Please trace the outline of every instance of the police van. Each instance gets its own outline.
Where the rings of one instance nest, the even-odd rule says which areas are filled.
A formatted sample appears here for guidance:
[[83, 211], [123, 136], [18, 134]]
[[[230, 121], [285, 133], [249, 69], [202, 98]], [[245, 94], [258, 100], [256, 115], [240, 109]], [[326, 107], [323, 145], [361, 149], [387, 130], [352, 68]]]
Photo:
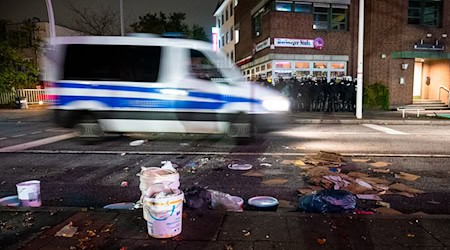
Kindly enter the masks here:
[[81, 36], [79, 37], [56, 37], [48, 47], [46, 72], [51, 83], [47, 86], [49, 95], [52, 100], [53, 118], [58, 125], [75, 129], [80, 137], [98, 137], [107, 132], [118, 133], [140, 132], [225, 134], [234, 137], [247, 137], [259, 132], [271, 131], [278, 124], [284, 123], [284, 115], [289, 109], [289, 100], [276, 91], [247, 82], [238, 69], [222, 54], [214, 52], [210, 43], [199, 41], [161, 37], [103, 37]]

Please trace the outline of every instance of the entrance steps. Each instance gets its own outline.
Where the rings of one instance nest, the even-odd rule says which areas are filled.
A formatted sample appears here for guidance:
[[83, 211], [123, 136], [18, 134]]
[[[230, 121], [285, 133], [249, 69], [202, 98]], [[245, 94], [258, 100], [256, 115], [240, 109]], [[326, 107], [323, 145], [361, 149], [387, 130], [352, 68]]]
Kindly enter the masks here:
[[423, 99], [415, 99], [412, 104], [407, 105], [403, 106], [397, 108], [397, 110], [402, 111], [402, 116], [404, 119], [407, 115], [407, 113], [413, 113], [417, 115], [418, 118], [422, 113], [422, 115], [431, 116], [436, 116], [436, 114], [449, 114], [450, 116], [450, 107], [446, 104], [443, 102], [439, 100]]

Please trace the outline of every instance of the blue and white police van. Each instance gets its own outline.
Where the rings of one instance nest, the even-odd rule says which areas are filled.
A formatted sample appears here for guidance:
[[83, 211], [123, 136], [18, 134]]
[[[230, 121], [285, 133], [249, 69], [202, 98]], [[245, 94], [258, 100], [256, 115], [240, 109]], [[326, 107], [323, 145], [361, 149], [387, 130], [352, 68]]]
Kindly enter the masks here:
[[273, 129], [275, 125], [284, 123], [285, 114], [289, 111], [289, 100], [277, 91], [247, 82], [238, 69], [222, 54], [214, 52], [210, 43], [185, 39], [158, 37], [103, 37], [82, 36], [78, 37], [55, 37], [46, 53], [47, 60], [46, 73], [50, 82], [47, 88], [52, 100], [52, 109], [55, 122], [61, 126], [75, 128], [80, 137], [96, 137], [108, 132], [117, 133], [144, 132], [169, 133], [193, 133], [224, 134], [234, 137], [243, 137], [252, 136], [256, 132], [265, 132]]

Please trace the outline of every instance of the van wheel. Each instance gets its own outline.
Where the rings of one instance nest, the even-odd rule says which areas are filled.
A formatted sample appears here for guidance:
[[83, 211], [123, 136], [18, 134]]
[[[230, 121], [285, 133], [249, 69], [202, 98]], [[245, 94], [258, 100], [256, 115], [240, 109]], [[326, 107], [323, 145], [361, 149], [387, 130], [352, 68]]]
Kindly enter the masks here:
[[97, 119], [92, 115], [83, 115], [79, 121], [79, 123], [75, 124], [74, 128], [74, 132], [75, 132], [79, 140], [83, 142], [90, 143], [96, 142], [103, 138], [104, 134], [104, 133]]
[[248, 141], [252, 139], [256, 136], [257, 130], [256, 126], [254, 125], [249, 117], [243, 114], [240, 114], [236, 119], [229, 123], [227, 134], [229, 137], [234, 138], [238, 141]]

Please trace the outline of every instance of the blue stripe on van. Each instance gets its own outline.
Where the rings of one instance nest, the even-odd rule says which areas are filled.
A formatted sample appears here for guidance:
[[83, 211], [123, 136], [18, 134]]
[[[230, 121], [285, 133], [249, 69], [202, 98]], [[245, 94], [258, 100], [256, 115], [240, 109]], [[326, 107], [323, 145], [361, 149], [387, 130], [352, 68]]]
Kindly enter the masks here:
[[[74, 83], [63, 83], [55, 83], [56, 87], [67, 88], [75, 88], [90, 89], [101, 90], [122, 91], [126, 91], [148, 93], [161, 93], [161, 89], [168, 89], [166, 88], [150, 88], [130, 86], [105, 85], [90, 85]], [[260, 103], [261, 101], [254, 99], [242, 97], [238, 97], [229, 95], [223, 95], [215, 93], [209, 93], [194, 91], [188, 89], [178, 88], [173, 89], [180, 90], [184, 90], [189, 92], [188, 96], [192, 97], [205, 98], [225, 102], [241, 102]]]
[[60, 96], [59, 99], [58, 105], [67, 105], [75, 101], [95, 101], [100, 102], [111, 108], [151, 108], [184, 109], [219, 109], [225, 104], [222, 102], [206, 102], [190, 101], [168, 100], [141, 98], [110, 97], [83, 96]]

